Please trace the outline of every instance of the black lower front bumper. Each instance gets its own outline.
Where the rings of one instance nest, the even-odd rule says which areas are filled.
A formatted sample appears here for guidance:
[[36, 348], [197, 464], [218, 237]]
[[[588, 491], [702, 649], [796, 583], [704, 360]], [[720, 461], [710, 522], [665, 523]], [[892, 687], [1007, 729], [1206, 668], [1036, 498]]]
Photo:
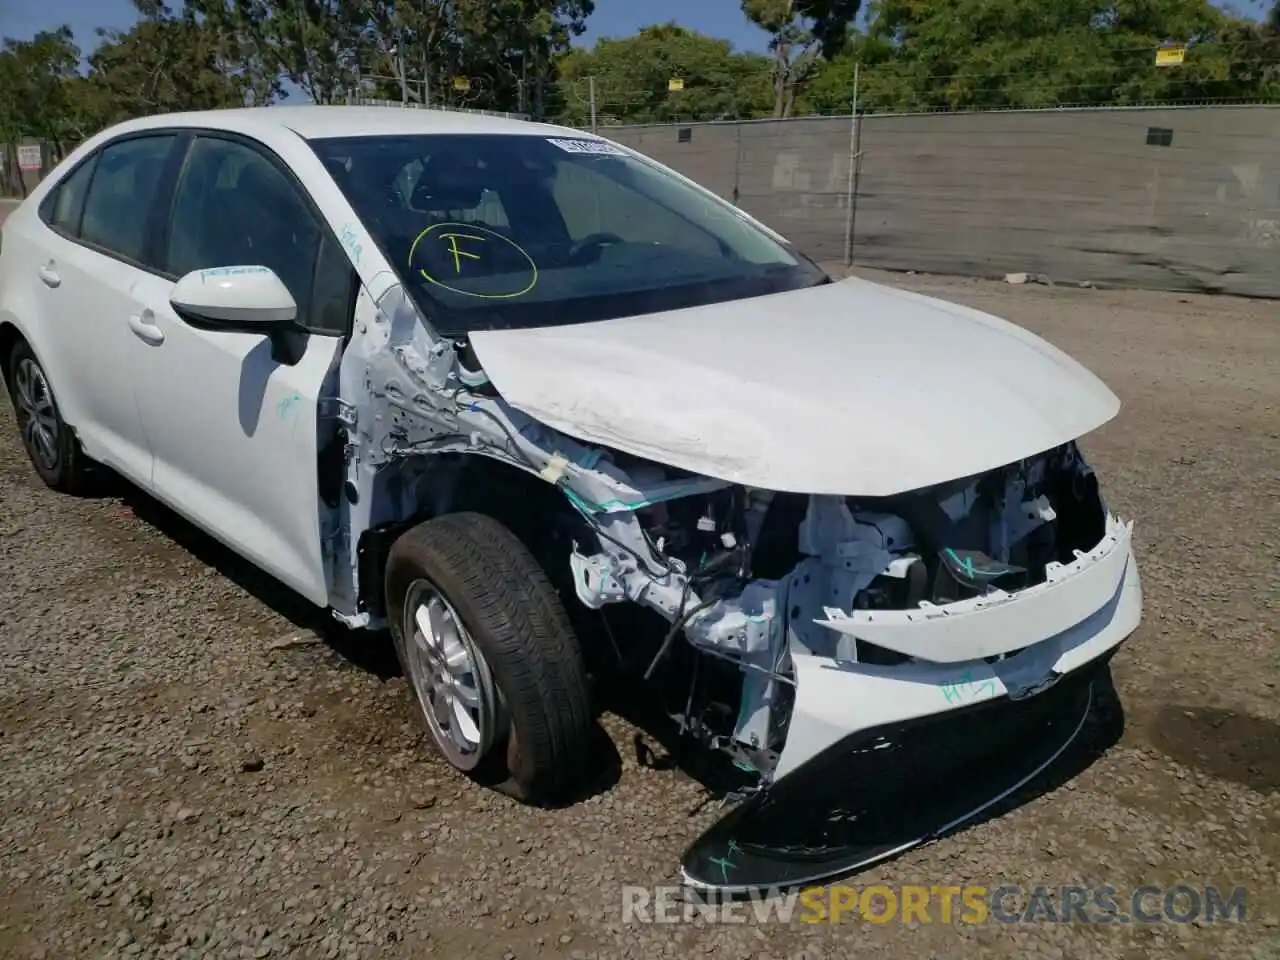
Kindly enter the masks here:
[[723, 817], [692, 843], [681, 862], [686, 884], [725, 895], [775, 887], [787, 888], [829, 880], [917, 845], [974, 818], [1019, 789], [1056, 760], [1081, 731], [1093, 703], [1095, 682], [1109, 676], [1106, 656], [1041, 693], [1022, 700], [1004, 698], [919, 719], [864, 730], [837, 743]]

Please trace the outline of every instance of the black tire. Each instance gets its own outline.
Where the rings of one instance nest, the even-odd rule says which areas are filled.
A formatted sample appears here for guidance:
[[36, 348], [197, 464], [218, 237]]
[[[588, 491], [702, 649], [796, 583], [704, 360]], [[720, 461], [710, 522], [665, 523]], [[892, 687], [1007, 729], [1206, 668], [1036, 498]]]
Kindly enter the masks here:
[[[76, 494], [87, 489], [90, 464], [72, 430], [62, 417], [46, 373], [28, 344], [20, 340], [13, 349], [5, 376], [23, 446], [36, 472], [47, 486], [64, 493]], [[39, 402], [47, 401], [49, 413], [55, 426], [56, 435], [51, 450], [42, 448], [32, 429], [33, 418], [19, 395], [24, 388], [30, 394], [34, 391]]]
[[[408, 674], [406, 626], [408, 593], [414, 581], [428, 580], [454, 610], [486, 661], [503, 704], [503, 724], [487, 756], [469, 776], [525, 803], [562, 801], [581, 782], [587, 767], [592, 732], [588, 680], [579, 643], [557, 593], [531, 553], [510, 530], [491, 517], [476, 513], [456, 513], [423, 522], [402, 534], [389, 550], [386, 571], [387, 610], [398, 658]], [[430, 736], [423, 705], [410, 678], [408, 687]]]

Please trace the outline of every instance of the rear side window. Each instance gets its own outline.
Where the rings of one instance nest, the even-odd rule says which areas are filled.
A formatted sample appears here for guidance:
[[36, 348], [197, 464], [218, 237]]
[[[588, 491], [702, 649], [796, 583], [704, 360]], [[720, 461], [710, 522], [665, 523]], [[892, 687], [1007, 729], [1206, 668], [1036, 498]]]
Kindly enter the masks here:
[[41, 215], [48, 225], [69, 236], [78, 236], [87, 193], [98, 158], [94, 155], [80, 165], [56, 187], [46, 204], [42, 204]]
[[84, 205], [80, 235], [82, 239], [111, 253], [141, 264], [145, 262], [147, 234], [152, 205], [166, 160], [176, 138], [172, 134], [129, 139], [106, 147], [99, 156]]
[[81, 221], [89, 188], [97, 162], [96, 156], [82, 165], [60, 185], [51, 218], [51, 225], [73, 236], [78, 235], [81, 227]]

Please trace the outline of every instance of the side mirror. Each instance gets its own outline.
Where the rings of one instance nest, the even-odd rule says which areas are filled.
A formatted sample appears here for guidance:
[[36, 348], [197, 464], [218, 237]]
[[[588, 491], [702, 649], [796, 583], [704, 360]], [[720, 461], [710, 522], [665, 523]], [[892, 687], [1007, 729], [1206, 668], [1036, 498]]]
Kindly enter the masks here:
[[268, 267], [255, 265], [221, 267], [192, 271], [179, 279], [170, 296], [170, 304], [181, 319], [201, 329], [255, 333], [270, 335], [292, 324], [297, 315], [297, 305], [292, 295], [276, 273]]

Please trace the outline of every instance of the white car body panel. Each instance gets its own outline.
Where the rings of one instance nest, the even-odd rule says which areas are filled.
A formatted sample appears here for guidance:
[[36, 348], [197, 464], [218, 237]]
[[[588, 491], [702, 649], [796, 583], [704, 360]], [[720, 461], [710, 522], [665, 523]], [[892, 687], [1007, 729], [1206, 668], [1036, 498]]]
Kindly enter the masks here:
[[473, 346], [492, 383], [512, 406], [562, 432], [687, 470], [767, 490], [817, 494], [884, 496], [979, 473], [1073, 440], [1115, 417], [1120, 402], [1100, 380], [1057, 348], [1006, 321], [970, 309], [858, 279], [813, 288], [677, 311], [564, 327], [475, 333]]
[[135, 364], [144, 351], [127, 327], [128, 317], [136, 313], [133, 288], [144, 272], [82, 245], [71, 242], [46, 227], [36, 214], [38, 199], [23, 203], [5, 222], [6, 236], [12, 236], [0, 261], [0, 287], [21, 299], [0, 315], [16, 324], [41, 357], [58, 388], [65, 418], [75, 426], [88, 455], [145, 487], [150, 483], [152, 459], [133, 392]]
[[318, 405], [322, 387], [341, 354], [340, 338], [312, 335], [299, 362], [290, 366], [273, 361], [269, 339], [260, 334], [201, 330], [180, 321], [168, 301], [174, 283], [146, 273], [134, 289], [147, 323], [162, 334], [160, 343], [144, 343], [146, 352], [135, 366], [138, 405], [154, 457], [152, 493], [315, 604], [327, 604], [329, 574], [322, 550], [317, 476]]
[[1133, 558], [1130, 551], [1132, 523], [1124, 524], [1111, 517], [1105, 540], [1070, 564], [1050, 564], [1045, 582], [1013, 593], [995, 590], [985, 595], [944, 605], [927, 604], [915, 609], [900, 611], [856, 611], [818, 622], [832, 630], [920, 660], [950, 664], [1004, 655], [1063, 633], [1109, 604], [1121, 589]]
[[835, 743], [859, 731], [940, 713], [1029, 690], [1081, 668], [1116, 647], [1139, 625], [1143, 592], [1135, 563], [1126, 563], [1124, 579], [1114, 598], [1068, 630], [1006, 659], [989, 664], [981, 660], [960, 664], [924, 663], [887, 667], [854, 663], [793, 652], [797, 687], [796, 700], [785, 745], [774, 773], [775, 780], [785, 777]]

